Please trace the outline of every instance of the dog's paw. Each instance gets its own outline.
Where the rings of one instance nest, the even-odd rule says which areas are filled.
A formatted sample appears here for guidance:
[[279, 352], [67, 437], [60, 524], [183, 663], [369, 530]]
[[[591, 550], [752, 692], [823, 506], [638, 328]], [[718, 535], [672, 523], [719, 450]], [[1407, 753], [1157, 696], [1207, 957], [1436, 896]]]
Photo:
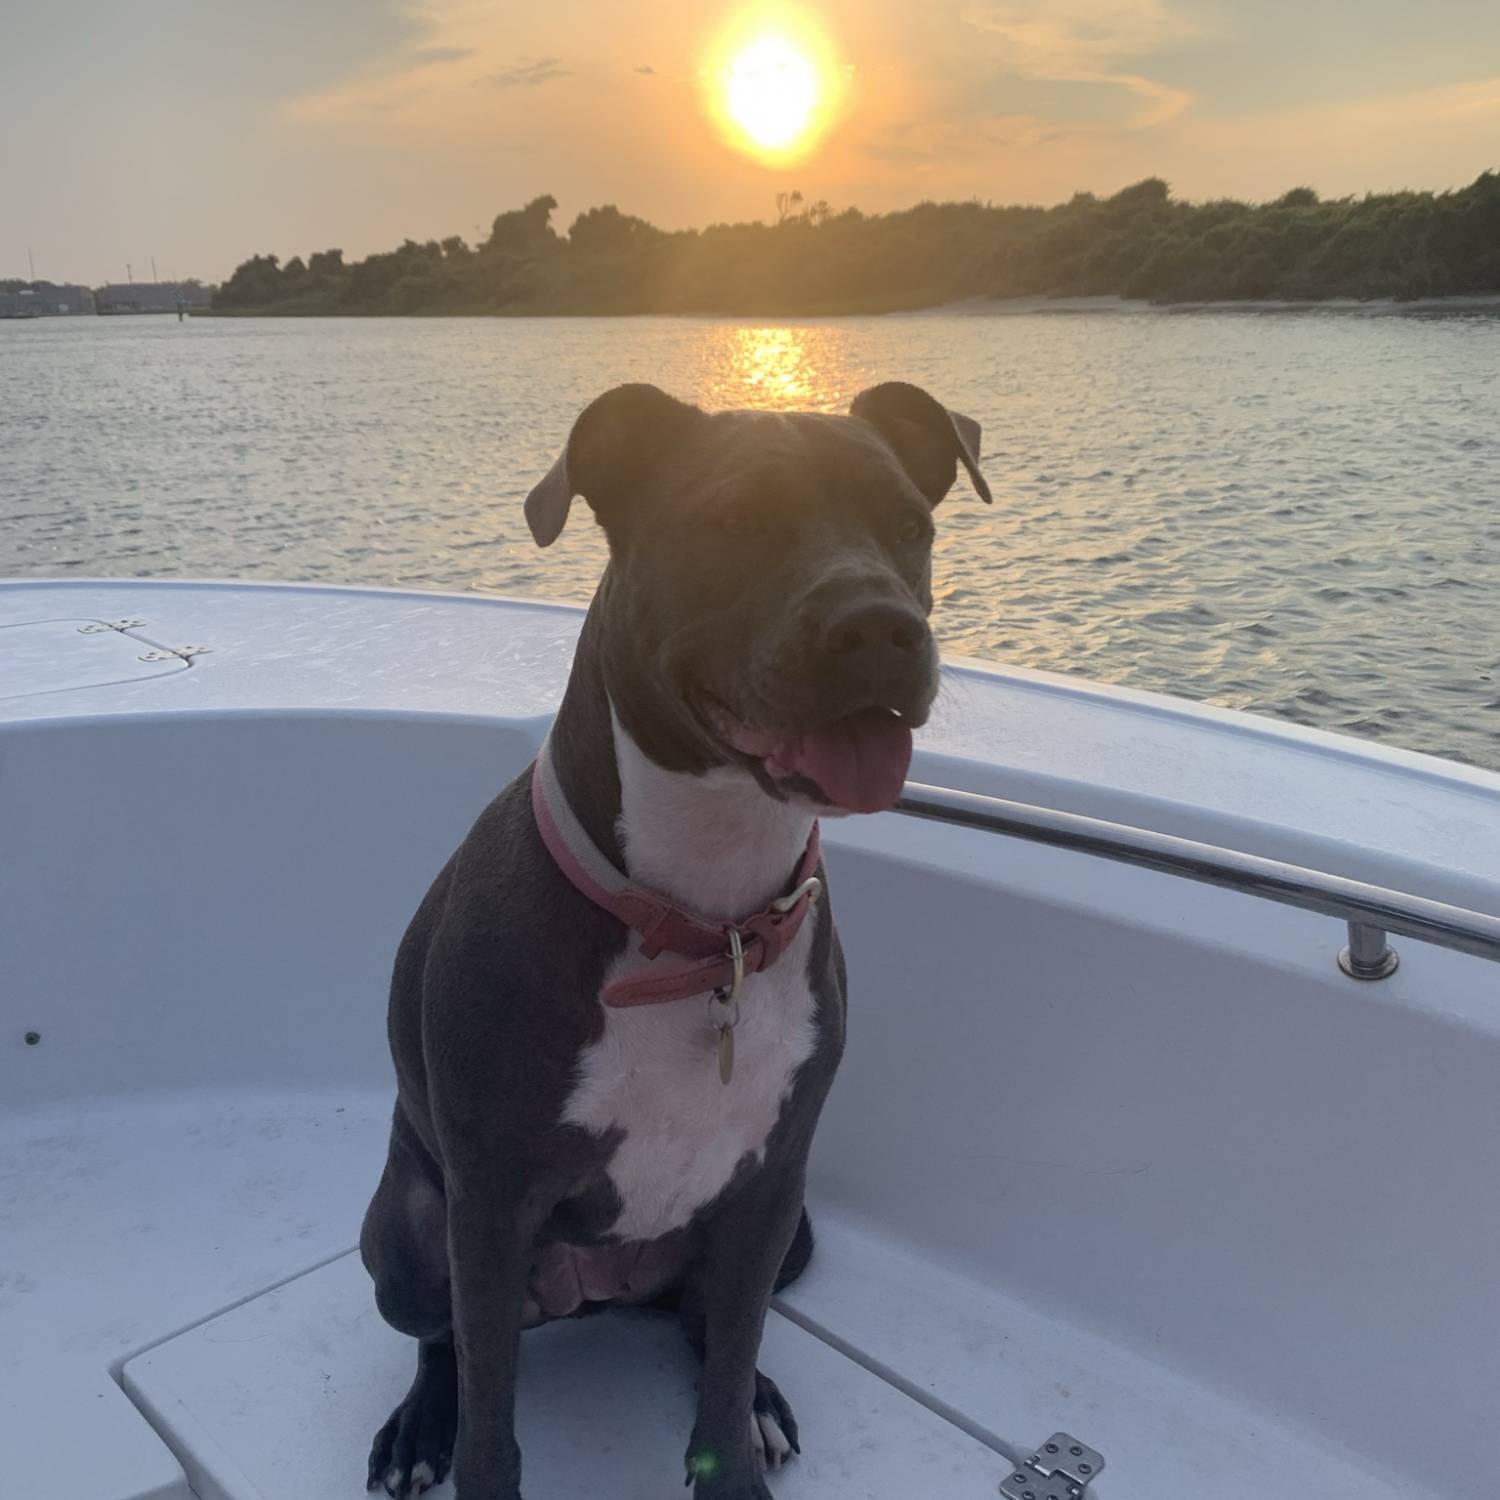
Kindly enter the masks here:
[[456, 1401], [431, 1388], [434, 1383], [419, 1381], [376, 1435], [369, 1458], [366, 1487], [371, 1491], [381, 1491], [392, 1500], [413, 1500], [444, 1481], [451, 1466], [457, 1418]]
[[690, 1458], [688, 1464], [687, 1485], [693, 1488], [693, 1500], [774, 1500], [761, 1474], [756, 1471], [735, 1480], [697, 1463]]
[[694, 1489], [694, 1500], [773, 1500], [763, 1474], [780, 1469], [790, 1456], [801, 1453], [798, 1425], [787, 1402], [775, 1382], [757, 1370], [749, 1426], [750, 1466], [745, 1466], [743, 1449], [729, 1456], [695, 1438], [688, 1450], [686, 1484]]
[[689, 1448], [686, 1458], [686, 1485], [693, 1490], [693, 1500], [773, 1500], [761, 1471], [743, 1451], [734, 1462], [724, 1462], [712, 1448], [695, 1441]]
[[792, 1454], [800, 1454], [798, 1426], [789, 1405], [777, 1386], [770, 1378], [757, 1371], [755, 1393], [750, 1420], [752, 1448], [762, 1471], [779, 1469]]

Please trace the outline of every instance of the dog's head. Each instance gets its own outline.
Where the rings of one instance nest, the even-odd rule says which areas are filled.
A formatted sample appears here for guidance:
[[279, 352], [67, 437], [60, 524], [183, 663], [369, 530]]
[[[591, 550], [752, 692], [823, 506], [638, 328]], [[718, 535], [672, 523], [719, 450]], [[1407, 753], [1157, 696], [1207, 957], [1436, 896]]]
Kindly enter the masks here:
[[583, 495], [607, 534], [612, 560], [595, 607], [606, 616], [600, 637], [607, 688], [621, 722], [648, 756], [671, 769], [699, 772], [723, 763], [744, 765], [768, 793], [852, 811], [872, 811], [896, 800], [909, 763], [912, 729], [925, 721], [937, 689], [937, 652], [928, 624], [934, 510], [953, 484], [960, 464], [985, 502], [991, 497], [978, 468], [980, 428], [913, 385], [891, 382], [860, 393], [847, 416], [736, 411], [709, 414], [648, 385], [625, 385], [600, 396], [579, 415], [557, 464], [526, 498], [526, 515], [537, 544], [547, 547], [563, 529], [573, 497]]

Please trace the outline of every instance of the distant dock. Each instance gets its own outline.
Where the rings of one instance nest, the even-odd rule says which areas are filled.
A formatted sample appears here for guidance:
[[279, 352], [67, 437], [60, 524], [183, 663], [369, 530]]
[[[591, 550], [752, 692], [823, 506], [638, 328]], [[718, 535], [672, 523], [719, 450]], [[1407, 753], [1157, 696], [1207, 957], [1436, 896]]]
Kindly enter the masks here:
[[96, 311], [102, 316], [158, 314], [169, 314], [208, 308], [211, 294], [208, 288], [196, 282], [145, 282], [139, 283], [111, 284], [95, 289]]
[[178, 314], [206, 310], [211, 303], [211, 289], [196, 281], [124, 283], [109, 284], [93, 289], [80, 285], [0, 280], [0, 321], [64, 316]]
[[91, 314], [96, 310], [93, 292], [83, 286], [45, 282], [21, 283], [0, 283], [0, 319], [8, 320]]

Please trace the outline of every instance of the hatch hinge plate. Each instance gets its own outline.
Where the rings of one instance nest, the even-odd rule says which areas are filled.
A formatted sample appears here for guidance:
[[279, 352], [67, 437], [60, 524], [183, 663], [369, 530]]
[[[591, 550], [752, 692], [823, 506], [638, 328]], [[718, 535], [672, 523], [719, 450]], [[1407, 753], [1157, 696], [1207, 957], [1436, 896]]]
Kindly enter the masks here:
[[1001, 1483], [1000, 1493], [1007, 1500], [1082, 1500], [1091, 1482], [1104, 1467], [1104, 1456], [1067, 1433], [1059, 1432], [1050, 1437]]
[[176, 647], [155, 649], [139, 656], [138, 660], [148, 663], [167, 661], [175, 658], [188, 661], [197, 656], [209, 653], [213, 649], [205, 645], [187, 645]]
[[131, 617], [112, 621], [94, 621], [78, 627], [77, 633], [86, 634], [99, 634], [109, 632], [123, 632], [143, 626], [146, 622], [142, 618]]

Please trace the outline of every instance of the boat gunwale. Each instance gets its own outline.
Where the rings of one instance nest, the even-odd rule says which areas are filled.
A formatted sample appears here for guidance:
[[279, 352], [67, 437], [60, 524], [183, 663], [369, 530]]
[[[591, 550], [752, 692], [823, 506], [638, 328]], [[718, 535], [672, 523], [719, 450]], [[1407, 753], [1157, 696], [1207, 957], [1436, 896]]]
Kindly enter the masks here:
[[[1500, 770], [1385, 741], [1332, 730], [1265, 713], [1069, 673], [990, 660], [957, 650], [942, 654], [944, 676], [997, 683], [1011, 691], [1042, 694], [1054, 701], [1063, 700], [1202, 731], [1227, 732], [1237, 739], [1295, 753], [1356, 764], [1368, 770], [1411, 777], [1489, 799], [1500, 795]], [[0, 598], [29, 591], [94, 589], [138, 591], [289, 594], [302, 597], [320, 595], [481, 606], [522, 613], [531, 611], [574, 616], [581, 624], [589, 601], [483, 591], [307, 580], [159, 577], [0, 576]], [[135, 709], [114, 709], [70, 718], [116, 718], [141, 712]], [[27, 722], [27, 717], [0, 718], [4, 726]], [[183, 711], [173, 706], [153, 710], [169, 716]], [[275, 704], [247, 704], [244, 708], [274, 710]], [[212, 657], [190, 665], [211, 666]], [[412, 710], [427, 717], [433, 710]]]

